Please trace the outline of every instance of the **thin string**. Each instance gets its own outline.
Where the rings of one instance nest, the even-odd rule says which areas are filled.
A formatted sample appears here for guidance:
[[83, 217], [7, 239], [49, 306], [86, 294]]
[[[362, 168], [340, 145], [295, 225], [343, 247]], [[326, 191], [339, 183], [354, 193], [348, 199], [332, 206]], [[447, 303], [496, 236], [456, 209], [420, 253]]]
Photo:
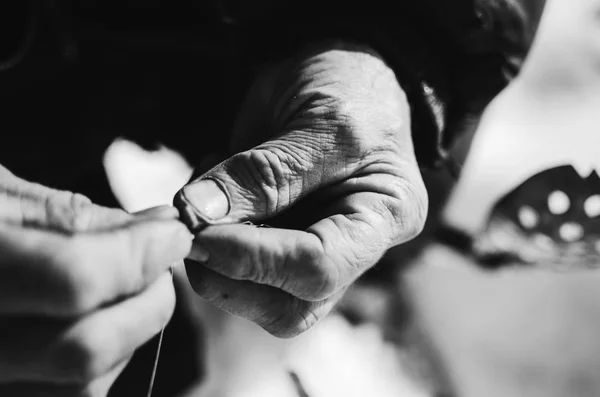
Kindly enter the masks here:
[[[158, 344], [152, 371], [148, 389], [147, 397], [151, 397], [153, 391], [157, 369], [159, 361], [162, 345], [164, 333], [166, 326], [162, 328], [159, 337]], [[171, 276], [173, 279], [174, 272], [173, 265], [170, 269]]]
[[157, 350], [155, 357], [155, 359], [151, 376], [148, 390], [147, 397], [151, 397], [154, 385], [159, 360], [164, 332], [165, 329], [163, 328], [160, 333]]

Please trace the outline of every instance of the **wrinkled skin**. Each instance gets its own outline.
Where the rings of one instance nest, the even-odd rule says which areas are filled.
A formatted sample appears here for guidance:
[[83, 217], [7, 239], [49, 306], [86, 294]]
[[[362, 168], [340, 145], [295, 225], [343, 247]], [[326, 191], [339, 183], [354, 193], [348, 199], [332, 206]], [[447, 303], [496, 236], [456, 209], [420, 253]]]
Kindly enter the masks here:
[[67, 192], [54, 190], [22, 180], [0, 166], [0, 395], [8, 397], [19, 396], [105, 396], [114, 381], [124, 368], [136, 348], [146, 342], [166, 324], [174, 310], [175, 296], [168, 268], [189, 253], [192, 238], [184, 225], [177, 220], [177, 211], [171, 207], [162, 207], [131, 215], [119, 210], [96, 206], [85, 197]]
[[[325, 316], [333, 307], [350, 283], [378, 261], [388, 248], [411, 239], [421, 230], [426, 215], [427, 197], [412, 147], [408, 102], [391, 69], [369, 48], [340, 43], [326, 43], [312, 48], [290, 60], [266, 71], [249, 94], [233, 135], [232, 156], [201, 176], [183, 189], [177, 198], [184, 213], [198, 214], [211, 225], [197, 233], [187, 270], [191, 284], [199, 295], [225, 310], [255, 322], [274, 335], [290, 337], [305, 331]], [[237, 223], [245, 221], [280, 226], [278, 219], [285, 218], [284, 228], [263, 228]]]

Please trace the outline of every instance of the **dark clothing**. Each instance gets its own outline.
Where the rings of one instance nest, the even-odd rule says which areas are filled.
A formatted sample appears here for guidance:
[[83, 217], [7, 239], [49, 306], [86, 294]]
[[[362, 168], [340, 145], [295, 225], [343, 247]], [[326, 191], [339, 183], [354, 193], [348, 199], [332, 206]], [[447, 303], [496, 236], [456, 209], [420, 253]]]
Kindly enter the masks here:
[[[432, 165], [444, 157], [444, 150], [467, 117], [478, 113], [507, 82], [507, 77], [518, 65], [530, 43], [534, 24], [516, 0], [408, 1], [371, 1], [368, 6], [355, 2], [305, 0], [301, 3], [271, 0], [242, 1], [142, 0], [3, 1], [0, 7], [0, 62], [9, 60], [22, 46], [32, 45], [19, 64], [0, 74], [1, 99], [9, 101], [3, 107], [3, 126], [28, 141], [31, 136], [53, 148], [71, 143], [80, 147], [83, 139], [87, 149], [97, 155], [115, 135], [127, 135], [150, 144], [160, 140], [183, 152], [193, 162], [203, 152], [226, 147], [226, 137], [242, 97], [260, 66], [270, 60], [281, 59], [308, 41], [339, 37], [366, 43], [378, 50], [393, 67], [411, 102], [416, 152], [422, 166]], [[82, 162], [95, 161], [86, 150], [79, 150]], [[59, 165], [69, 168], [74, 152]], [[38, 165], [31, 162], [29, 171], [34, 175]], [[55, 158], [55, 151], [47, 149], [47, 156]], [[26, 40], [33, 30], [33, 41]]]
[[[272, 0], [196, 0], [70, 0], [3, 0], [0, 4], [0, 128], [3, 141], [0, 147], [0, 163], [21, 177], [50, 186], [84, 193], [97, 203], [115, 206], [102, 166], [102, 154], [116, 136], [125, 136], [151, 148], [157, 141], [182, 152], [191, 163], [203, 158], [205, 153], [227, 152], [227, 136], [246, 90], [264, 63], [280, 60], [313, 40], [344, 39], [369, 44], [391, 64], [410, 101], [415, 148], [421, 166], [433, 166], [443, 161], [453, 138], [467, 119], [478, 114], [503, 87], [528, 48], [540, 9], [522, 9], [517, 0], [438, 0], [347, 2], [332, 0], [292, 2]], [[154, 396], [168, 396], [180, 390], [201, 372], [190, 353], [198, 350], [189, 346], [201, 341], [179, 308], [167, 332]], [[143, 396], [148, 383], [156, 341], [142, 348], [112, 391], [114, 396]]]

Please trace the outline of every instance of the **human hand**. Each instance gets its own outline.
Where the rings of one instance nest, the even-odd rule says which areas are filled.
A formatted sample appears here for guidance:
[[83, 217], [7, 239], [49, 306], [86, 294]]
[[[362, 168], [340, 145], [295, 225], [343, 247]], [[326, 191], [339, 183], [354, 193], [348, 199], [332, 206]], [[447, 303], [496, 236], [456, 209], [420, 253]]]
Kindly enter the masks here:
[[176, 220], [178, 213], [173, 207], [162, 207], [131, 215], [119, 210], [96, 206], [83, 196], [51, 189], [19, 179], [0, 166], [0, 396], [105, 396], [135, 350], [161, 330], [171, 316], [176, 301], [168, 268], [189, 253], [192, 237], [185, 226]]
[[[389, 247], [410, 240], [422, 229], [427, 209], [427, 197], [413, 150], [408, 102], [392, 70], [369, 48], [336, 43], [317, 48], [269, 69], [253, 87], [241, 112], [232, 139], [232, 156], [183, 188], [174, 199], [182, 215], [197, 232], [186, 269], [192, 286], [199, 295], [226, 311], [249, 319], [276, 336], [291, 337], [310, 328], [330, 311], [349, 284], [377, 262]], [[262, 228], [240, 223], [245, 221], [283, 227]], [[210, 225], [200, 231], [201, 224]]]

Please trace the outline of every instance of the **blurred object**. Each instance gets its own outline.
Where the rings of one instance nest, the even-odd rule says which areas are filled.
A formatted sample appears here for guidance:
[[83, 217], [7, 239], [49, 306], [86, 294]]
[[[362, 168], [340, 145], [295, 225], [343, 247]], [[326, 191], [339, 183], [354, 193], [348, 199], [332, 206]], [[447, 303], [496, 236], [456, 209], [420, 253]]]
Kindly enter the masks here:
[[125, 210], [129, 212], [136, 212], [151, 207], [161, 205], [171, 205], [175, 194], [191, 177], [193, 169], [179, 154], [163, 146], [154, 151], [146, 151], [133, 142], [123, 139], [117, 139], [108, 148], [104, 157], [104, 165], [108, 176], [111, 189]]
[[535, 175], [506, 195], [494, 207], [487, 228], [474, 242], [473, 248], [476, 258], [487, 263], [495, 257], [493, 266], [512, 265], [536, 265], [554, 269], [569, 270], [581, 268], [595, 268], [600, 265], [600, 178], [595, 170], [585, 178], [579, 175], [572, 166], [567, 165], [550, 169]]
[[385, 341], [381, 329], [375, 324], [369, 322], [355, 327], [339, 314], [333, 313], [312, 329], [292, 340], [278, 339], [268, 334], [255, 324], [228, 314], [197, 299], [194, 304], [195, 317], [206, 327], [207, 339], [207, 350], [203, 355], [207, 363], [207, 376], [206, 381], [189, 390], [183, 397], [304, 397], [294, 385], [295, 378], [308, 397], [326, 397], [331, 396], [362, 397], [369, 395], [380, 397], [432, 397], [414, 381], [397, 356], [397, 351], [390, 343]]
[[592, 397], [600, 395], [600, 288], [600, 273], [557, 274], [527, 269], [490, 273], [480, 270], [463, 256], [443, 246], [431, 245], [407, 277], [403, 286], [409, 289], [417, 323], [422, 332], [422, 338], [436, 354], [436, 358], [444, 369], [444, 377], [450, 380], [454, 394], [461, 397], [566, 397]]
[[408, 374], [402, 366], [391, 344], [385, 341], [381, 330], [377, 325], [367, 323], [354, 327], [341, 317], [333, 315], [325, 319], [315, 331], [301, 336], [288, 353], [288, 365], [298, 374], [309, 396], [314, 397], [340, 396], [357, 397], [371, 396], [384, 397], [429, 397], [430, 395], [421, 389]]
[[446, 222], [470, 234], [483, 231], [493, 204], [505, 194], [536, 173], [562, 165], [571, 165], [584, 177], [600, 167], [600, 135], [596, 132], [600, 121], [600, 72], [597, 66], [600, 59], [600, 26], [594, 16], [598, 14], [600, 7], [597, 0], [581, 0], [575, 5], [557, 0], [551, 0], [548, 4], [528, 60], [517, 80], [494, 100], [483, 116], [473, 142], [459, 182], [448, 203], [444, 216]]
[[[112, 142], [104, 154], [103, 159], [104, 167], [111, 190], [123, 208], [129, 212], [135, 212], [159, 205], [170, 205], [175, 194], [190, 178], [193, 170], [181, 155], [164, 146], [160, 146], [156, 151], [146, 151], [135, 143], [120, 137]], [[203, 363], [194, 357], [188, 351], [202, 349], [203, 345], [199, 340], [202, 336], [202, 329], [195, 324], [190, 324], [188, 319], [190, 308], [179, 303], [170, 323], [164, 330], [163, 344], [158, 336], [137, 352], [131, 364], [117, 382], [110, 395], [116, 397], [145, 394], [154, 371], [153, 364], [159, 349], [153, 396], [171, 396], [173, 392], [185, 389], [185, 385], [171, 384], [178, 381], [185, 382], [197, 381], [202, 373]], [[186, 296], [187, 281], [182, 266], [172, 268], [178, 300]], [[187, 366], [184, 368], [174, 368], [173, 363]]]

